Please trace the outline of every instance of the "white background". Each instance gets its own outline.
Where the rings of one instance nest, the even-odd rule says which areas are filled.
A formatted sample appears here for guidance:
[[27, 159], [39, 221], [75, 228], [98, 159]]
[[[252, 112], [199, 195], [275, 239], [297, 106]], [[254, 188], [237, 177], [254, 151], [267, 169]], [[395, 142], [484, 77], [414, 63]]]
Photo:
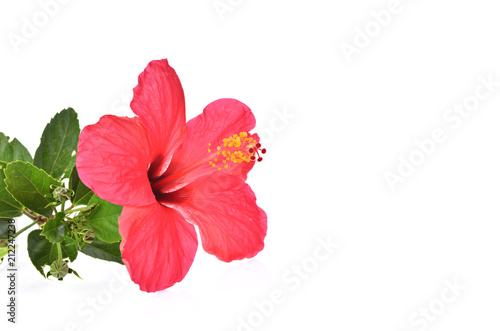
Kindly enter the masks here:
[[[232, 9], [219, 16], [212, 0], [180, 1], [61, 1], [48, 17], [40, 5], [49, 1], [0, 1], [0, 131], [17, 138], [34, 154], [45, 125], [56, 112], [70, 106], [78, 112], [81, 126], [95, 123], [103, 114], [132, 115], [128, 104], [138, 76], [150, 60], [167, 58], [178, 74], [185, 90], [188, 119], [198, 115], [209, 102], [224, 97], [238, 98], [254, 110], [260, 132], [267, 132], [267, 158], [253, 169], [248, 180], [269, 218], [265, 249], [253, 259], [225, 264], [200, 249], [185, 280], [168, 290], [148, 295], [129, 280], [125, 267], [81, 255], [72, 266], [85, 280], [69, 275], [63, 282], [44, 280], [28, 260], [25, 233], [18, 238], [18, 324], [6, 323], [7, 282], [5, 269], [0, 270], [0, 329], [5, 330], [106, 330], [113, 328], [144, 330], [378, 330], [389, 331], [434, 330], [499, 330], [500, 299], [499, 236], [500, 134], [500, 87], [495, 86], [486, 98], [479, 76], [500, 83], [500, 61], [498, 5], [492, 0], [457, 1], [403, 0], [395, 7], [388, 1], [306, 1], [222, 0]], [[466, 101], [475, 108], [461, 120], [448, 110]], [[382, 28], [372, 13], [397, 8]], [[319, 245], [318, 240], [340, 243], [330, 254]], [[357, 52], [346, 57], [341, 47], [357, 42]], [[386, 178], [388, 172], [400, 177], [392, 190]], [[434, 129], [447, 139], [429, 144]], [[427, 141], [427, 156], [420, 151], [415, 141]], [[25, 22], [37, 23], [40, 27], [29, 35]], [[400, 163], [413, 157], [413, 173]], [[367, 27], [372, 36], [363, 38], [359, 32]], [[14, 35], [25, 40], [16, 46], [11, 41]], [[26, 226], [30, 220], [21, 217], [17, 226]], [[282, 294], [272, 308], [268, 301], [277, 295]], [[484, 100], [474, 104], [476, 89]], [[308, 271], [295, 276], [297, 266]], [[322, 253], [319, 263], [313, 253]]]

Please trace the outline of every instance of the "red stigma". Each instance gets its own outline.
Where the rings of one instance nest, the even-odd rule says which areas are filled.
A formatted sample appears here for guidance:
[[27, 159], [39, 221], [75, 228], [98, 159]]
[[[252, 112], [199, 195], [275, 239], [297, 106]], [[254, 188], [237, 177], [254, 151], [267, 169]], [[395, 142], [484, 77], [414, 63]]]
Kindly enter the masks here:
[[266, 153], [266, 149], [261, 149], [261, 143], [256, 143], [256, 144], [249, 148], [248, 151], [248, 152], [253, 155], [249, 159], [253, 161], [257, 160], [257, 162], [261, 162], [263, 159], [261, 156], [261, 154], [265, 154]]

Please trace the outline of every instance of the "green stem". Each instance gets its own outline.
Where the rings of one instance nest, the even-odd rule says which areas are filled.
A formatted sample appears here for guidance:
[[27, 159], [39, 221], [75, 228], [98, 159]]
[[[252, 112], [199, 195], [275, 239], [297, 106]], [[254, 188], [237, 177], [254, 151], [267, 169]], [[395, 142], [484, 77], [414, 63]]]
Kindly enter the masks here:
[[15, 238], [16, 237], [31, 227], [39, 222], [37, 219], [36, 221], [35, 221], [29, 225], [25, 227], [19, 231], [15, 233], [13, 237]]
[[57, 247], [58, 255], [59, 260], [62, 260], [62, 254], [61, 243], [57, 243]]
[[86, 211], [89, 210], [89, 206], [85, 206], [87, 207], [82, 207], [74, 209], [68, 209], [65, 211], [63, 212], [66, 214], [70, 214], [76, 212], [82, 211]]
[[22, 213], [31, 219], [34, 220], [36, 219], [36, 216], [33, 215], [26, 211], [26, 210], [25, 208], [22, 212]]

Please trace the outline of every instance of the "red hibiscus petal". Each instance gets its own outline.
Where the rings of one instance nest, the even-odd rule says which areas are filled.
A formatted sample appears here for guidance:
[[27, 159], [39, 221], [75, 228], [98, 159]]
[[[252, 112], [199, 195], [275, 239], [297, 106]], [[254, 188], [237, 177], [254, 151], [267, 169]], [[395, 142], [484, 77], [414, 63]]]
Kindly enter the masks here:
[[182, 280], [186, 275], [192, 264], [198, 245], [196, 232], [194, 226], [185, 221], [179, 213], [173, 209], [155, 203], [149, 206], [137, 207], [125, 207], [119, 219], [119, 229], [123, 240], [120, 246], [123, 260], [133, 281], [139, 285], [141, 290], [149, 292], [159, 291], [167, 288]]
[[143, 121], [144, 125], [148, 131], [152, 149], [151, 159], [150, 178], [155, 178], [162, 174], [168, 166], [173, 154], [177, 148], [182, 143], [187, 131], [186, 125], [184, 92], [179, 79], [174, 69], [168, 65], [168, 61], [165, 59], [150, 62], [144, 71], [139, 77], [138, 84], [133, 90], [134, 96], [131, 105], [133, 112], [139, 116]]
[[[208, 156], [208, 143], [211, 143], [214, 149], [221, 143], [223, 139], [242, 132], [248, 132], [254, 128], [256, 123], [255, 118], [249, 107], [237, 100], [233, 99], [219, 99], [209, 104], [203, 111], [203, 113], [192, 119], [187, 124], [187, 136], [183, 143], [173, 156], [171, 164], [167, 170], [167, 174], [174, 174], [202, 160]], [[191, 171], [186, 175], [179, 178], [163, 187], [162, 192], [171, 192], [187, 184], [197, 178], [217, 171], [218, 169], [210, 166], [207, 160], [204, 164]], [[223, 168], [220, 170], [226, 172], [245, 180], [249, 171], [251, 170], [255, 162], [244, 162], [240, 164], [233, 164], [232, 161], [228, 169]], [[257, 133], [250, 136], [259, 141]]]
[[147, 174], [149, 165], [150, 147], [147, 132], [139, 118], [120, 117], [108, 115], [102, 117], [97, 124], [87, 126], [83, 129], [79, 137], [78, 152], [76, 158], [76, 166], [81, 180], [100, 197], [115, 204], [126, 206], [138, 206], [152, 204], [155, 200]]
[[180, 211], [187, 221], [198, 226], [200, 231], [202, 245], [205, 251], [216, 256], [220, 260], [227, 262], [240, 259], [253, 257], [263, 249], [267, 228], [267, 214], [257, 206], [255, 194], [247, 184], [241, 179], [223, 172], [218, 172], [211, 175], [202, 177], [174, 193], [176, 199], [159, 201], [162, 203], [168, 205]]

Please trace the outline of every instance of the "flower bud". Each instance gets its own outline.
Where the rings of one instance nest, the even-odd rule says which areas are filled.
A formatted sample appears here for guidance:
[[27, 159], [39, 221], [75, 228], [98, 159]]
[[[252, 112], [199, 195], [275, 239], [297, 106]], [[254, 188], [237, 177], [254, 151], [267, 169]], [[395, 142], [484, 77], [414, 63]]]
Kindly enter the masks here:
[[54, 199], [58, 202], [62, 202], [66, 200], [69, 200], [69, 194], [68, 190], [64, 187], [57, 187], [53, 190], [52, 194]]
[[50, 275], [51, 275], [59, 280], [61, 280], [68, 274], [69, 270], [68, 263], [67, 265], [66, 261], [60, 260], [55, 260], [50, 266]]
[[83, 241], [89, 244], [93, 242], [96, 236], [94, 231], [90, 230], [86, 232], [84, 238], [83, 236]]

